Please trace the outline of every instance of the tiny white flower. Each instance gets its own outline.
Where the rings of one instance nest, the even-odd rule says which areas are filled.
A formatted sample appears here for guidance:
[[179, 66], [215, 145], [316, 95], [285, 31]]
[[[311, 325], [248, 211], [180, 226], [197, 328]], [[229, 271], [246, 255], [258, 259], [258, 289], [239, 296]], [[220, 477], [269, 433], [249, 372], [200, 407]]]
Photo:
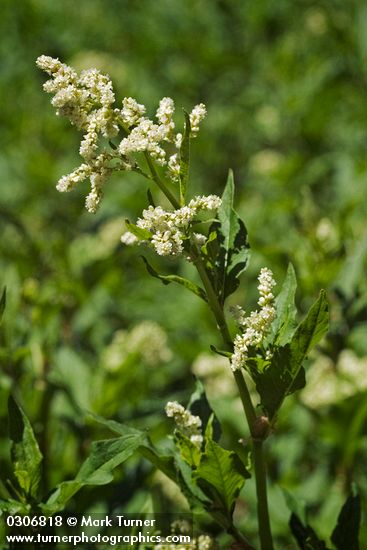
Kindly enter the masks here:
[[[258, 303], [260, 306], [260, 311], [251, 312], [247, 318], [242, 309], [238, 305], [236, 312], [238, 323], [242, 331], [242, 334], [237, 334], [234, 340], [234, 351], [231, 358], [231, 367], [233, 371], [240, 369], [245, 365], [248, 355], [249, 348], [261, 345], [276, 315], [276, 311], [273, 304], [274, 298], [272, 293], [272, 289], [275, 285], [272, 272], [267, 268], [262, 268], [258, 277], [259, 283], [258, 288], [260, 296]], [[265, 358], [270, 359], [271, 355], [267, 353]]]
[[202, 422], [199, 416], [192, 415], [190, 411], [186, 409], [176, 401], [166, 403], [165, 409], [167, 416], [173, 418], [176, 424], [178, 430], [188, 437], [194, 445], [200, 448], [203, 441], [203, 437], [201, 433]]
[[201, 122], [205, 117], [207, 113], [205, 105], [202, 102], [194, 107], [189, 116], [190, 118], [191, 133], [195, 136], [198, 132], [199, 130], [199, 126]]

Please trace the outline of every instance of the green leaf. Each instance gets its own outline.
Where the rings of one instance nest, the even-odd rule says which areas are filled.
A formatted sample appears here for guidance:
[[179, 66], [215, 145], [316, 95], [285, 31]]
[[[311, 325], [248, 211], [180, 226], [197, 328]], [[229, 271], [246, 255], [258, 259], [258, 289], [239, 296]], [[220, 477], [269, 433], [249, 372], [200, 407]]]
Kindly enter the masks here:
[[319, 539], [313, 529], [308, 525], [305, 527], [296, 514], [292, 513], [289, 524], [293, 535], [297, 541], [298, 545], [301, 550], [328, 550], [325, 544], [325, 542]]
[[182, 459], [181, 455], [177, 451], [177, 455], [175, 457], [175, 463], [177, 467], [177, 477], [176, 482], [179, 485], [182, 492], [188, 501], [191, 507], [199, 506], [199, 508], [205, 505], [210, 506], [210, 500], [202, 490], [196, 484], [193, 479], [193, 471], [190, 465], [186, 461]]
[[[146, 431], [140, 431], [143, 437], [145, 434], [145, 439], [138, 448], [137, 451], [175, 482], [177, 477], [176, 473], [176, 469], [174, 465], [173, 455], [162, 455], [152, 444]], [[123, 436], [129, 428], [127, 425], [111, 420], [106, 419], [94, 413], [90, 412], [88, 414], [93, 420], [106, 427], [113, 432]], [[139, 430], [134, 429], [135, 433]]]
[[139, 227], [134, 224], [132, 224], [129, 220], [125, 219], [125, 224], [128, 230], [140, 240], [143, 240], [148, 241], [152, 238], [152, 233], [149, 231], [145, 229]]
[[43, 458], [30, 423], [27, 417], [14, 398], [10, 395], [8, 401], [9, 428], [11, 443], [11, 459], [13, 464], [14, 474], [18, 481], [19, 485], [27, 497], [37, 498], [42, 472], [41, 466]]
[[5, 310], [6, 304], [6, 287], [4, 287], [0, 301], [0, 324], [2, 319]]
[[181, 146], [180, 151], [180, 174], [179, 178], [180, 198], [180, 205], [184, 207], [186, 195], [188, 183], [189, 173], [190, 151], [190, 135], [191, 131], [190, 118], [188, 113], [184, 109], [185, 123], [185, 127]]
[[246, 268], [249, 260], [249, 246], [247, 236], [247, 231], [244, 223], [239, 217], [233, 208], [234, 192], [234, 182], [232, 169], [230, 170], [228, 176], [227, 182], [222, 197], [222, 203], [218, 211], [219, 226], [217, 230], [223, 239], [219, 239], [221, 251], [219, 257], [219, 268], [218, 273], [220, 281], [219, 294], [222, 303], [231, 294], [236, 290], [239, 285], [239, 277]]
[[83, 487], [87, 485], [102, 485], [110, 483], [113, 479], [113, 470], [119, 465], [126, 461], [139, 447], [145, 440], [147, 433], [125, 426], [123, 435], [117, 438], [106, 440], [97, 441], [92, 444], [91, 451], [88, 457], [82, 465], [75, 479], [70, 481], [65, 481], [58, 485], [45, 504], [42, 505], [42, 510], [46, 513], [53, 513], [62, 509], [69, 500]]
[[337, 524], [331, 536], [331, 540], [337, 549], [338, 550], [359, 550], [359, 531], [361, 519], [361, 503], [359, 495], [350, 495], [344, 504], [338, 517]]
[[295, 358], [297, 358], [298, 362], [303, 361], [306, 356], [319, 342], [328, 331], [329, 323], [329, 309], [325, 291], [323, 289], [320, 293], [319, 297], [310, 309], [306, 317], [298, 327], [291, 341], [292, 352]]
[[285, 397], [304, 387], [305, 383], [305, 376], [302, 364], [310, 350], [318, 343], [328, 330], [328, 304], [323, 290], [319, 297], [310, 309], [306, 317], [297, 328], [290, 343], [276, 349], [270, 363], [262, 371], [254, 367], [249, 368], [257, 389], [261, 397], [261, 403], [267, 412], [270, 418], [273, 418], [280, 407]]
[[295, 304], [295, 296], [297, 285], [295, 272], [292, 264], [289, 264], [286, 276], [282, 288], [275, 301], [275, 305], [277, 314], [272, 326], [272, 332], [276, 335], [275, 339], [275, 343], [279, 345], [284, 345], [289, 342], [296, 328], [296, 320], [297, 310]]
[[206, 442], [206, 448], [200, 464], [196, 471], [193, 475], [198, 485], [203, 491], [212, 501], [211, 510], [220, 510], [230, 523], [233, 513], [236, 499], [245, 482], [245, 478], [248, 474], [242, 462], [235, 453], [222, 448], [214, 441], [209, 438]]
[[178, 284], [184, 287], [189, 290], [197, 296], [201, 298], [202, 300], [207, 301], [206, 293], [203, 289], [194, 283], [180, 276], [174, 275], [166, 275], [168, 276], [158, 274], [150, 264], [144, 256], [141, 256], [144, 262], [148, 272], [150, 275], [161, 280], [163, 284], [167, 285], [173, 282]]

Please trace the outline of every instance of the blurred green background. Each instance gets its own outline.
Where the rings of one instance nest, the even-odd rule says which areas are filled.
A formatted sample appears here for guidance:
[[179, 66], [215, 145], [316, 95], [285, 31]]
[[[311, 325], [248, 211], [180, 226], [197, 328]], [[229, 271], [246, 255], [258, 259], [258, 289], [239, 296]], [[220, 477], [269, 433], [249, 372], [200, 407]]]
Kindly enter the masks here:
[[[291, 542], [286, 528], [289, 516], [281, 488], [306, 501], [312, 526], [326, 539], [330, 534], [342, 503], [354, 482], [367, 504], [367, 418], [367, 289], [365, 273], [367, 242], [367, 100], [367, 8], [363, 0], [299, 1], [175, 0], [88, 0], [53, 2], [46, 0], [1, 1], [0, 147], [0, 284], [7, 287], [7, 305], [0, 339], [0, 470], [9, 474], [6, 399], [12, 389], [32, 420], [45, 458], [44, 493], [60, 481], [74, 476], [91, 442], [102, 434], [82, 419], [85, 409], [150, 428], [156, 441], [163, 440], [172, 428], [162, 415], [165, 402], [174, 398], [186, 403], [194, 384], [193, 372], [207, 383], [210, 400], [225, 428], [224, 446], [246, 434], [245, 425], [238, 422], [238, 404], [226, 365], [209, 355], [209, 345], [219, 343], [213, 322], [204, 305], [183, 290], [149, 278], [136, 250], [120, 245], [124, 217], [134, 220], [146, 205], [146, 183], [136, 174], [115, 175], [108, 184], [100, 212], [93, 217], [84, 210], [85, 187], [61, 196], [54, 188], [58, 179], [78, 165], [79, 134], [65, 119], [57, 118], [42, 87], [45, 77], [34, 65], [40, 54], [55, 56], [79, 70], [94, 66], [111, 75], [118, 100], [131, 95], [154, 112], [161, 97], [171, 96], [179, 111], [204, 101], [209, 113], [193, 146], [191, 181], [193, 193], [221, 193], [229, 166], [234, 170], [237, 189], [237, 209], [246, 221], [253, 257], [241, 288], [231, 301], [249, 309], [256, 303], [256, 276], [261, 266], [270, 266], [280, 284], [290, 260], [295, 266], [299, 282], [298, 306], [303, 313], [322, 287], [327, 289], [331, 307], [331, 329], [327, 340], [308, 362], [309, 387], [286, 403], [275, 435], [267, 442], [271, 482], [270, 494], [274, 528], [281, 549]], [[118, 471], [114, 485], [82, 491], [72, 504], [77, 510], [112, 510], [116, 505], [135, 512], [149, 497], [155, 510], [184, 506], [171, 489], [146, 463], [137, 459]], [[252, 480], [246, 486], [237, 512], [249, 536], [256, 533]], [[153, 264], [163, 272], [191, 273], [188, 267], [150, 257]], [[365, 527], [361, 544], [367, 546], [367, 531]]]

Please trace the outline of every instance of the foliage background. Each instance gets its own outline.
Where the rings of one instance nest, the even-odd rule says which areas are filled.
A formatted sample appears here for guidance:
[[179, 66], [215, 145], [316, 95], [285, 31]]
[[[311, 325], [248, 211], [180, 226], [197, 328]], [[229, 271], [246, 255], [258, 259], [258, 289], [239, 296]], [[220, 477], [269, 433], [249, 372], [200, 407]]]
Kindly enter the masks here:
[[[172, 429], [161, 411], [169, 398], [186, 402], [195, 382], [191, 370], [196, 358], [217, 341], [216, 329], [205, 307], [180, 288], [165, 287], [147, 275], [137, 252], [118, 243], [125, 217], [135, 219], [146, 203], [146, 185], [135, 173], [113, 176], [100, 212], [94, 217], [84, 211], [84, 188], [63, 196], [53, 189], [58, 178], [78, 164], [79, 136], [66, 120], [58, 119], [41, 88], [44, 77], [35, 67], [35, 58], [44, 52], [80, 69], [94, 66], [111, 74], [118, 100], [131, 95], [154, 110], [161, 96], [174, 97], [179, 121], [180, 105], [188, 109], [203, 100], [209, 112], [193, 150], [192, 189], [221, 194], [229, 166], [234, 169], [237, 186], [237, 209], [246, 221], [252, 248], [252, 263], [234, 300], [249, 309], [256, 303], [256, 277], [260, 266], [269, 265], [280, 282], [291, 260], [299, 277], [299, 308], [304, 311], [322, 287], [328, 290], [332, 321], [330, 335], [309, 363], [310, 389], [289, 401], [279, 419], [277, 434], [268, 441], [273, 521], [279, 544], [289, 544], [286, 526], [289, 515], [280, 487], [307, 501], [313, 527], [326, 539], [330, 534], [340, 507], [354, 481], [367, 504], [366, 355], [367, 290], [364, 273], [367, 243], [366, 214], [367, 39], [365, 31], [367, 12], [363, 0], [317, 2], [213, 0], [169, 1], [90, 0], [51, 2], [44, 0], [2, 1], [0, 94], [1, 110], [0, 283], [9, 289], [6, 313], [1, 333], [0, 410], [0, 470], [9, 476], [6, 399], [12, 389], [32, 419], [45, 459], [44, 492], [61, 480], [73, 477], [91, 442], [102, 434], [82, 419], [85, 409], [150, 428], [158, 442]], [[78, 510], [122, 508], [136, 511], [149, 496], [156, 510], [165, 509], [176, 498], [145, 462], [133, 460], [117, 472], [115, 483], [105, 488], [83, 490], [71, 506]], [[219, 373], [205, 375], [211, 401], [225, 427], [228, 443], [246, 435], [245, 426], [237, 420], [238, 405], [224, 366], [219, 364]], [[237, 514], [249, 533], [256, 533], [252, 481], [247, 484]], [[151, 259], [161, 270], [187, 272], [188, 267]], [[366, 527], [361, 542], [367, 546]]]

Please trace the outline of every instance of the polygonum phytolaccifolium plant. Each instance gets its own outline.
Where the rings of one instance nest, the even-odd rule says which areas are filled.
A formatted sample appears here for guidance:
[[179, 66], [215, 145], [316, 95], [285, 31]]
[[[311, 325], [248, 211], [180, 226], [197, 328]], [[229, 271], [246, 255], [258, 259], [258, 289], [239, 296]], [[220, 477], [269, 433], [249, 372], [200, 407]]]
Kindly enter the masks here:
[[[270, 269], [262, 267], [258, 279], [258, 308], [247, 315], [240, 305], [231, 308], [238, 326], [238, 333], [232, 336], [228, 327], [225, 310], [227, 298], [238, 289], [241, 275], [248, 265], [249, 251], [246, 227], [233, 208], [234, 182], [231, 170], [222, 197], [213, 195], [188, 197], [190, 147], [206, 114], [205, 105], [201, 103], [184, 115], [184, 129], [177, 132], [173, 118], [175, 107], [172, 98], [165, 97], [160, 101], [153, 120], [148, 117], [146, 107], [133, 98], [127, 97], [117, 104], [110, 78], [93, 68], [80, 73], [52, 57], [40, 56], [36, 64], [52, 77], [44, 85], [45, 91], [54, 94], [51, 102], [59, 114], [66, 117], [83, 135], [79, 151], [83, 161], [74, 171], [58, 180], [57, 189], [62, 192], [69, 191], [82, 181], [89, 179], [91, 187], [86, 199], [86, 209], [93, 214], [99, 207], [107, 180], [113, 172], [134, 171], [158, 186], [169, 206], [155, 203], [152, 193], [148, 190], [149, 203], [134, 224], [126, 220], [126, 229], [121, 239], [125, 245], [141, 245], [151, 247], [159, 256], [182, 257], [194, 264], [202, 285], [173, 274], [160, 274], [144, 259], [149, 274], [167, 284], [175, 282], [187, 288], [207, 303], [214, 317], [223, 342], [222, 350], [212, 346], [212, 350], [228, 358], [249, 427], [252, 458], [258, 500], [257, 509], [261, 550], [271, 550], [273, 546], [267, 501], [266, 476], [263, 447], [283, 400], [305, 384], [303, 363], [310, 350], [318, 343], [328, 328], [328, 314], [325, 293], [321, 293], [303, 321], [297, 325], [295, 301], [296, 281], [294, 269], [290, 266], [284, 283], [277, 297], [272, 293], [276, 282]], [[248, 474], [240, 456], [221, 447], [217, 442], [220, 434], [219, 424], [211, 410], [201, 387], [193, 396], [187, 409], [172, 400], [166, 405], [166, 414], [173, 418], [176, 426], [174, 438], [175, 449], [171, 455], [162, 457], [157, 449], [144, 437], [135, 448], [179, 485], [191, 505], [204, 507], [236, 540], [239, 548], [253, 548], [233, 524], [233, 513], [236, 500]], [[258, 403], [253, 403], [244, 375], [245, 370], [254, 381], [258, 395]], [[132, 429], [98, 417], [96, 419], [121, 434]]]

